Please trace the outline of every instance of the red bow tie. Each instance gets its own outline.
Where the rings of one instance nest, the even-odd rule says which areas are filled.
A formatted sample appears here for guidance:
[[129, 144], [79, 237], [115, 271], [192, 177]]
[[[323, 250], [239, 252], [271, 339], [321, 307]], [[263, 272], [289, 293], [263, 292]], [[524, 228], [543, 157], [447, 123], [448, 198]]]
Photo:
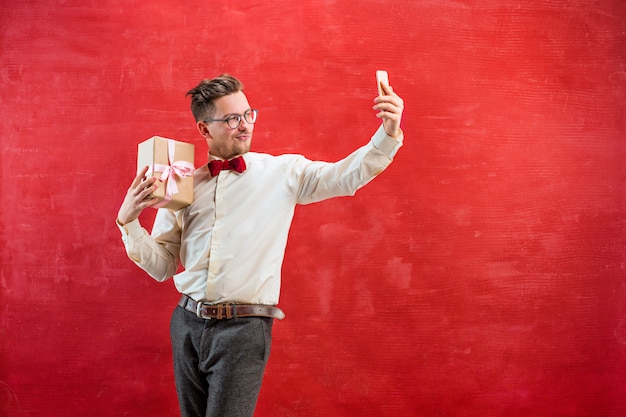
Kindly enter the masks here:
[[237, 157], [227, 161], [219, 160], [212, 160], [208, 163], [208, 167], [210, 172], [213, 177], [217, 176], [221, 170], [232, 170], [238, 173], [243, 173], [246, 169], [246, 165], [244, 160], [242, 156]]

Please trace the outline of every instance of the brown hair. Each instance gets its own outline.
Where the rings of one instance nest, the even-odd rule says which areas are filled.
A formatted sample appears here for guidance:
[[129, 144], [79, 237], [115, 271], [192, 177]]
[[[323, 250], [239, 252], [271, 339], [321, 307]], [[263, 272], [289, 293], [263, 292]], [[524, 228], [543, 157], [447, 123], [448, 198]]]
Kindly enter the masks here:
[[236, 78], [228, 74], [223, 74], [215, 78], [203, 80], [195, 87], [185, 94], [191, 97], [191, 110], [196, 122], [214, 117], [215, 108], [214, 101], [221, 97], [235, 93], [243, 90], [243, 84]]

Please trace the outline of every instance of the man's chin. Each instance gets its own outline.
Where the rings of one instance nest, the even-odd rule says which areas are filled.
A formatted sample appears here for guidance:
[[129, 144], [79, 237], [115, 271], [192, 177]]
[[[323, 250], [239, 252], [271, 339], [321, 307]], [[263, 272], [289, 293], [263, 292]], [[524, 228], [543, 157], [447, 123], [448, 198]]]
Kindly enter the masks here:
[[239, 142], [237, 147], [236, 148], [237, 151], [241, 154], [249, 152], [249, 151], [251, 147], [251, 142], [249, 138], [248, 140]]

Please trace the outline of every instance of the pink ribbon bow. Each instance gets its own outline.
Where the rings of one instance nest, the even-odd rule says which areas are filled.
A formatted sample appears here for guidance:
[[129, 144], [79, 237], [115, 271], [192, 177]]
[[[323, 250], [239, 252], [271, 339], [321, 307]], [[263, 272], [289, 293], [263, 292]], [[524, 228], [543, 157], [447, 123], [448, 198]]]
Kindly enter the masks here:
[[175, 177], [186, 177], [193, 176], [194, 170], [195, 169], [192, 163], [185, 161], [174, 161], [175, 153], [175, 142], [168, 138], [168, 159], [169, 165], [159, 164], [154, 164], [153, 168], [153, 172], [162, 172], [159, 180], [166, 183], [165, 195], [163, 200], [152, 207], [160, 208], [164, 206], [170, 202], [174, 194], [177, 194], [179, 190], [176, 183]]

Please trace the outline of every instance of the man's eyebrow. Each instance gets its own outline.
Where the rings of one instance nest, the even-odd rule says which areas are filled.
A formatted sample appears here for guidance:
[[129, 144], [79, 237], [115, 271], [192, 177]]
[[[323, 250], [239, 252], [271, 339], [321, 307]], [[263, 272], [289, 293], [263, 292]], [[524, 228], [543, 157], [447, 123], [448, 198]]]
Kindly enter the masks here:
[[244, 112], [240, 114], [241, 113], [232, 113], [226, 114], [222, 117], [225, 118], [232, 116], [242, 116], [247, 112], [252, 110], [252, 108], [249, 108], [244, 111]]

